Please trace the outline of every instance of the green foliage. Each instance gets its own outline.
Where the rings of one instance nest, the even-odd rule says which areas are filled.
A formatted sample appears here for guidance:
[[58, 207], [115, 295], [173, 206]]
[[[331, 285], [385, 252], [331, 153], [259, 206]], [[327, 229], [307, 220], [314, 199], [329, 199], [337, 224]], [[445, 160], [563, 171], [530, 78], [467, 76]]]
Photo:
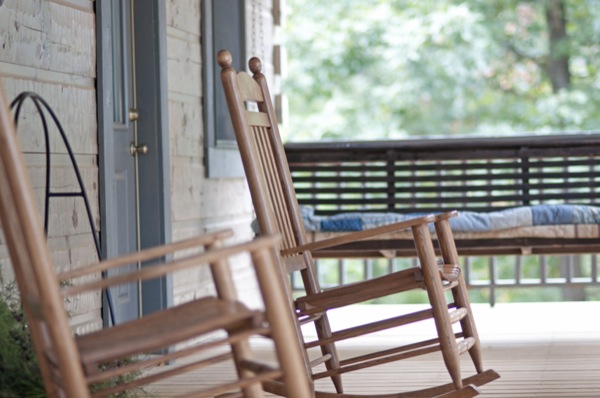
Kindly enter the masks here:
[[33, 398], [46, 396], [41, 376], [22, 308], [19, 301], [14, 284], [7, 284], [0, 292], [0, 398]]
[[[134, 372], [119, 376], [104, 382], [97, 384], [91, 387], [92, 392], [110, 388], [133, 381], [141, 375], [141, 371]], [[114, 368], [128, 365], [137, 361], [137, 359], [132, 357], [103, 364], [99, 367], [100, 371], [107, 371]], [[149, 395], [142, 389], [133, 389], [119, 392], [111, 395], [110, 398], [132, 398], [140, 396], [148, 397]], [[137, 395], [139, 391], [141, 395]]]
[[[288, 74], [283, 90], [289, 99], [290, 113], [288, 138], [294, 141], [328, 139], [380, 139], [413, 136], [446, 136], [456, 134], [485, 134], [492, 135], [596, 129], [600, 122], [600, 45], [600, 0], [564, 0], [567, 38], [550, 42], [546, 11], [550, 1], [500, 0], [339, 0], [331, 3], [314, 0], [288, 0], [287, 20], [284, 38], [288, 57]], [[567, 89], [554, 92], [548, 69], [548, 61], [558, 57], [568, 58], [570, 84]]]
[[[28, 326], [19, 297], [18, 291], [14, 283], [3, 284], [0, 277], [0, 398], [41, 398], [46, 397], [43, 381], [39, 368], [29, 331]], [[142, 372], [134, 372], [94, 386], [93, 391], [108, 388], [135, 380]], [[136, 358], [128, 358], [111, 363], [102, 365], [99, 370], [106, 370], [119, 366], [124, 366], [134, 361]], [[114, 398], [132, 398], [138, 396], [137, 392], [142, 390], [127, 390], [110, 396]], [[141, 396], [149, 396], [144, 392]]]

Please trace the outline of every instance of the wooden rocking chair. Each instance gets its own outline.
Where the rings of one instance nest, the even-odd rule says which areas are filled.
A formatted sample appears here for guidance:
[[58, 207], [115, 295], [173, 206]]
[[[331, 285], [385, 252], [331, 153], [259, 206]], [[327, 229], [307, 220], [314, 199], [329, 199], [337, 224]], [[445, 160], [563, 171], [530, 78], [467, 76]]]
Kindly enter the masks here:
[[[221, 77], [261, 234], [281, 233], [283, 238], [280, 254], [288, 272], [300, 271], [306, 296], [294, 299], [299, 324], [314, 323], [319, 338], [315, 341], [303, 341], [305, 348], [321, 347], [322, 356], [310, 365], [325, 364], [327, 370], [311, 374], [314, 379], [330, 377], [339, 396], [350, 397], [355, 395], [344, 393], [341, 378], [343, 373], [440, 350], [453, 383], [416, 392], [391, 394], [384, 397], [431, 397], [435, 396], [470, 397], [478, 394], [476, 387], [500, 377], [493, 371], [483, 369], [480, 344], [463, 278], [458, 267], [458, 258], [448, 220], [457, 212], [428, 216], [322, 241], [307, 243], [303, 224], [265, 77], [261, 72], [261, 61], [254, 57], [248, 62], [254, 78], [243, 72], [237, 73], [231, 65], [232, 60], [229, 51], [221, 50], [218, 55], [218, 63], [222, 68]], [[390, 274], [363, 282], [322, 290], [319, 285], [311, 252], [336, 246], [406, 229], [411, 229], [420, 266]], [[366, 301], [414, 289], [426, 289], [431, 309], [342, 330], [332, 331], [328, 319], [328, 310]], [[335, 342], [431, 318], [434, 320], [437, 338], [355, 358], [340, 360], [337, 356]], [[475, 366], [476, 374], [463, 380], [461, 376], [459, 355], [468, 351]], [[438, 267], [429, 226], [434, 222], [444, 265]], [[247, 109], [246, 103], [257, 104], [257, 111]], [[448, 289], [454, 300], [448, 304], [445, 296]], [[453, 330], [453, 323], [459, 323], [461, 329], [457, 334]], [[336, 394], [317, 392], [317, 396], [328, 397]], [[283, 394], [271, 383], [271, 392]]]
[[[233, 396], [263, 397], [261, 382], [283, 378], [287, 394], [299, 398], [311, 397], [310, 381], [303, 361], [301, 347], [288, 341], [297, 331], [282, 284], [274, 248], [279, 239], [272, 237], [234, 246], [226, 246], [222, 241], [232, 235], [231, 231], [218, 232], [183, 241], [145, 250], [57, 275], [53, 266], [33, 196], [29, 177], [17, 142], [13, 123], [4, 94], [0, 87], [0, 223], [14, 269], [36, 354], [48, 396], [74, 398], [101, 397], [137, 387], [226, 360], [233, 360], [239, 377], [217, 386], [215, 381], [201, 391], [196, 391], [186, 396], [203, 397], [235, 391]], [[114, 327], [74, 337], [64, 306], [65, 298], [87, 291], [98, 292], [105, 287], [155, 278], [173, 272], [205, 265], [209, 266], [215, 283], [216, 295], [203, 297]], [[251, 310], [238, 301], [228, 265], [229, 257], [243, 253], [250, 254], [264, 299], [265, 311]], [[253, 359], [248, 339], [252, 335], [271, 336], [275, 343], [279, 366], [265, 366]], [[137, 271], [103, 279], [99, 278], [100, 272], [124, 265], [148, 261], [156, 263]], [[157, 368], [123, 384], [111, 382], [116, 378], [161, 364], [165, 364], [193, 354], [188, 361]], [[104, 368], [108, 364], [133, 357], [137, 359], [127, 365]], [[176, 260], [165, 262], [164, 257], [182, 251]], [[227, 348], [214, 351], [219, 346]]]

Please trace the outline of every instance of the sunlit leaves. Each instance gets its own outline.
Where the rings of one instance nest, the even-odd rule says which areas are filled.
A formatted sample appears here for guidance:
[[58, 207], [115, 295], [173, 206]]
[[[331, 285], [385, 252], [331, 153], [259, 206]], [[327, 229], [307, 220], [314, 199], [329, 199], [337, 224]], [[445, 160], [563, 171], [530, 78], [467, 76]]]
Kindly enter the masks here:
[[[544, 8], [548, 1], [490, 0], [428, 0], [337, 0], [325, 2], [314, 0], [286, 0], [288, 5], [285, 44], [289, 57], [288, 73], [283, 89], [290, 102], [289, 138], [294, 140], [337, 139], [375, 139], [422, 135], [481, 134], [510, 134], [532, 132], [596, 129], [600, 119], [600, 73], [600, 0], [565, 0], [568, 41], [555, 45], [551, 54]], [[570, 59], [571, 84], [568, 91], [553, 93], [547, 70], [548, 56], [566, 56]]]

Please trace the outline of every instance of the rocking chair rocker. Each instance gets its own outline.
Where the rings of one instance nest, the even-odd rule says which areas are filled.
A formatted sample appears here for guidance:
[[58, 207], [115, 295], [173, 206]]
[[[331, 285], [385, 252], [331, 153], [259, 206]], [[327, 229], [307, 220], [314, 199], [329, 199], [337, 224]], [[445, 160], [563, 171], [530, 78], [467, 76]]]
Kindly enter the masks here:
[[[458, 267], [458, 257], [448, 221], [456, 212], [427, 216], [313, 243], [307, 243], [303, 224], [265, 77], [261, 72], [261, 61], [254, 57], [248, 62], [253, 78], [244, 72], [237, 73], [232, 66], [231, 53], [222, 49], [218, 54], [218, 63], [222, 68], [221, 77], [235, 133], [251, 194], [261, 234], [279, 233], [284, 237], [280, 251], [281, 263], [289, 272], [300, 271], [306, 295], [293, 300], [299, 326], [313, 322], [318, 336], [316, 341], [302, 341], [305, 348], [320, 347], [322, 356], [310, 362], [305, 351], [306, 366], [310, 368], [325, 363], [326, 371], [311, 371], [313, 380], [330, 377], [337, 393], [316, 392], [317, 397], [354, 397], [358, 395], [345, 393], [341, 378], [344, 373], [433, 352], [440, 351], [453, 382], [423, 390], [382, 395], [368, 394], [369, 397], [401, 398], [406, 397], [469, 397], [478, 395], [477, 387], [499, 378], [495, 371], [483, 369], [480, 344], [463, 278]], [[311, 252], [404, 229], [411, 229], [420, 266], [365, 281], [324, 290], [320, 288]], [[328, 319], [328, 310], [338, 308], [413, 289], [426, 289], [431, 308], [343, 330], [332, 331]], [[437, 338], [357, 357], [339, 360], [335, 342], [419, 321], [433, 318]], [[476, 374], [464, 380], [461, 375], [459, 355], [468, 351], [475, 366]], [[444, 266], [438, 265], [429, 228], [430, 223], [434, 223]], [[266, 383], [267, 390], [280, 395], [285, 393], [274, 383]], [[451, 291], [453, 302], [446, 302], [445, 291]], [[258, 111], [247, 109], [246, 103], [257, 104]], [[460, 324], [460, 331], [456, 333], [452, 330], [454, 322]]]

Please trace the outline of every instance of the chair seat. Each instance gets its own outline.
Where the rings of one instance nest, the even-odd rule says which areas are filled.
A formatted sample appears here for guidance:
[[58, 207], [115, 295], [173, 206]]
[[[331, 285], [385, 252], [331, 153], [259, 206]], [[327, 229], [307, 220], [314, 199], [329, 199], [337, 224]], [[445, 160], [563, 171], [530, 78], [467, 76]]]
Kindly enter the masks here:
[[214, 297], [206, 297], [176, 306], [162, 312], [148, 315], [142, 318], [112, 327], [76, 337], [76, 341], [81, 354], [81, 359], [86, 369], [93, 369], [95, 364], [107, 362], [133, 355], [150, 352], [211, 332], [221, 330], [235, 331], [252, 329], [260, 327], [264, 320], [263, 314], [258, 311], [251, 310], [241, 303], [228, 301]]

